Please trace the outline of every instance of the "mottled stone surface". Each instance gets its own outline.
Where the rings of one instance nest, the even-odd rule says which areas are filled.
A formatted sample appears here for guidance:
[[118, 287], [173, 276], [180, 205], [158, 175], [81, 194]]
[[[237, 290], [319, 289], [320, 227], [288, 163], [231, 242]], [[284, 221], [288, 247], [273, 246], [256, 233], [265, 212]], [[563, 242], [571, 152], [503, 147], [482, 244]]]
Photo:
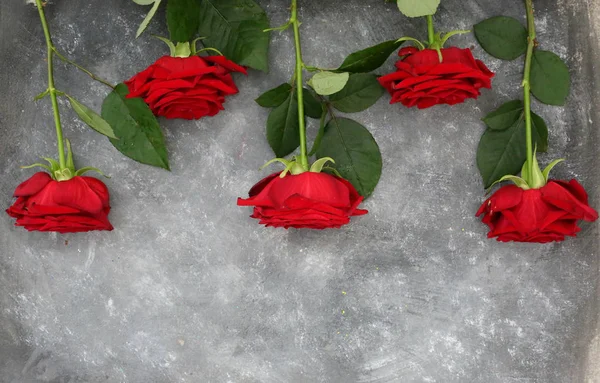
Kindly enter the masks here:
[[[289, 231], [260, 228], [235, 201], [266, 173], [256, 169], [272, 156], [264, 135], [267, 112], [252, 101], [263, 91], [291, 78], [294, 43], [286, 32], [273, 36], [270, 75], [254, 72], [236, 78], [242, 92], [226, 101], [227, 112], [195, 122], [162, 120], [170, 153], [172, 173], [137, 164], [123, 157], [105, 139], [84, 126], [61, 100], [66, 135], [73, 141], [78, 166], [98, 166], [113, 177], [105, 181], [112, 194], [114, 232], [67, 235], [32, 233], [13, 227], [13, 220], [0, 215], [0, 382], [293, 382], [596, 383], [599, 342], [596, 331], [599, 309], [599, 224], [584, 224], [579, 239], [548, 245], [500, 244], [485, 238], [486, 228], [473, 216], [484, 195], [475, 163], [476, 146], [483, 129], [480, 117], [519, 94], [522, 61], [502, 62], [485, 55], [471, 34], [451, 40], [459, 46], [470, 46], [497, 74], [492, 91], [484, 91], [480, 100], [421, 111], [388, 104], [388, 95], [366, 112], [352, 116], [371, 130], [383, 152], [384, 172], [378, 189], [364, 205], [371, 213], [339, 231]], [[544, 106], [534, 101], [534, 109], [550, 123], [551, 149], [540, 161], [564, 156], [569, 160], [555, 169], [557, 178], [578, 178], [589, 191], [593, 206], [600, 207], [598, 104], [599, 89], [598, 4], [590, 0], [537, 0], [539, 42], [565, 59], [573, 73], [573, 90], [566, 108]], [[34, 8], [19, 0], [1, 0], [0, 13], [0, 208], [8, 207], [15, 186], [34, 172], [18, 168], [56, 154], [49, 101], [31, 102], [33, 96], [45, 88], [45, 67], [42, 31]], [[53, 0], [46, 8], [57, 46], [67, 55], [114, 83], [126, 79], [166, 51], [150, 34], [167, 35], [161, 12], [143, 37], [134, 41], [134, 34], [147, 9], [127, 0]], [[381, 41], [408, 35], [425, 38], [425, 21], [403, 19], [394, 6], [379, 0], [300, 0], [306, 62], [325, 67], [337, 66], [348, 53]], [[445, 0], [436, 19], [439, 30], [464, 29], [491, 15], [506, 14], [524, 20], [521, 1]], [[98, 110], [108, 89], [70, 67], [57, 64], [57, 86]], [[276, 26], [287, 20], [286, 0], [260, 0]], [[393, 69], [393, 57], [379, 72]], [[308, 132], [313, 138], [317, 127], [313, 121]]]

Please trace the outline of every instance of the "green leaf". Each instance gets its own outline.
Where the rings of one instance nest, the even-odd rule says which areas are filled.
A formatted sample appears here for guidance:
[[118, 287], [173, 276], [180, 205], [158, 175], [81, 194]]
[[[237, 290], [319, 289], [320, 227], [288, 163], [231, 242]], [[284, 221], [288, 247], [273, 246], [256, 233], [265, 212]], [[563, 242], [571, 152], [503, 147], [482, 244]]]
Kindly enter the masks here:
[[440, 0], [397, 0], [398, 7], [403, 14], [408, 17], [419, 17], [424, 16], [431, 15], [435, 14], [440, 3]]
[[[136, 38], [138, 38], [144, 31], [147, 27], [150, 21], [151, 21], [159, 7], [162, 0], [155, 0], [153, 6], [140, 25], [136, 33]], [[150, 4], [149, 2], [148, 5]]]
[[289, 83], [285, 83], [264, 93], [255, 100], [260, 106], [267, 108], [274, 108], [279, 106], [288, 99], [293, 89]]
[[378, 146], [374, 138], [364, 126], [353, 120], [345, 118], [333, 118], [326, 126], [321, 146], [317, 151], [317, 158], [332, 157], [335, 161], [335, 167], [343, 177], [352, 183], [359, 193], [366, 198], [372, 194], [380, 179], [382, 168], [382, 157]]
[[564, 105], [568, 96], [570, 89], [570, 76], [568, 68], [559, 56], [549, 51], [535, 50], [533, 56], [532, 61], [530, 82], [532, 94], [543, 103], [551, 105]]
[[320, 147], [323, 136], [325, 132], [325, 128], [326, 124], [325, 124], [327, 116], [327, 109], [326, 105], [322, 104], [322, 115], [320, 121], [320, 126], [316, 137], [313, 143], [313, 145], [308, 155], [313, 156], [317, 151]]
[[394, 53], [403, 43], [403, 41], [393, 40], [389, 40], [368, 48], [350, 54], [336, 71], [355, 73], [359, 73], [370, 72], [382, 66], [392, 53]]
[[139, 5], [149, 5], [154, 3], [156, 1], [154, 0], [133, 0], [133, 2]]
[[312, 118], [320, 118], [323, 113], [323, 109], [322, 104], [315, 96], [312, 91], [306, 88], [303, 88], [304, 110], [306, 115]]
[[360, 73], [350, 75], [349, 79], [345, 87], [340, 91], [330, 96], [329, 99], [334, 108], [346, 113], [353, 113], [365, 110], [375, 104], [384, 94], [385, 90], [377, 80], [377, 75]]
[[516, 175], [520, 171], [523, 164], [526, 160], [526, 139], [524, 123], [519, 122], [507, 129], [501, 131], [493, 130], [488, 128], [481, 138], [477, 152], [477, 165], [483, 178], [484, 186], [487, 189], [496, 181], [507, 175]]
[[193, 39], [197, 31], [199, 24], [199, 20], [200, 8], [198, 0], [168, 0], [167, 7], [167, 24], [170, 35], [170, 39], [175, 42], [188, 42]]
[[113, 130], [111, 127], [102, 117], [92, 110], [75, 99], [68, 95], [66, 95], [73, 109], [77, 114], [83, 122], [84, 122], [90, 127], [99, 133], [104, 135], [110, 138], [117, 139]]
[[524, 54], [527, 50], [528, 36], [526, 28], [517, 20], [511, 17], [500, 16], [490, 18], [479, 23], [474, 26], [474, 30], [475, 36], [484, 50], [494, 57], [505, 60], [513, 60]]
[[320, 95], [327, 96], [332, 94], [338, 92], [344, 88], [349, 79], [349, 73], [345, 72], [341, 73], [337, 73], [328, 71], [322, 71], [317, 73], [309, 80], [308, 84], [314, 89], [316, 93]]
[[277, 157], [284, 157], [294, 151], [300, 145], [299, 136], [299, 127], [298, 106], [297, 97], [290, 93], [287, 99], [279, 106], [272, 110], [267, 121], [267, 139], [270, 145]]
[[523, 100], [514, 100], [506, 103], [493, 112], [492, 112], [483, 118], [484, 123], [491, 129], [496, 130], [503, 130], [512, 126], [515, 122], [524, 117], [523, 115], [524, 111]]
[[[525, 125], [524, 106], [522, 100], [513, 100], [504, 104], [495, 111], [487, 115], [483, 120], [490, 129], [496, 131], [501, 131], [512, 127], [517, 124], [525, 130]], [[533, 142], [537, 144], [538, 150], [540, 152], [546, 152], [548, 148], [548, 129], [543, 119], [532, 111], [532, 126]]]
[[146, 164], [163, 168], [169, 170], [169, 165], [166, 146], [163, 135], [157, 120], [146, 103], [140, 98], [126, 98], [128, 91], [127, 85], [119, 84], [105, 99], [102, 106], [102, 116], [112, 127], [114, 131], [120, 139], [110, 139], [111, 143], [122, 153], [133, 160]]
[[262, 31], [269, 28], [269, 23], [266, 13], [254, 0], [200, 0], [199, 34], [207, 38], [202, 42], [207, 46], [216, 48], [228, 58], [236, 63], [266, 72], [268, 71], [268, 53], [270, 34]]
[[548, 148], [548, 129], [546, 124], [544, 120], [538, 115], [532, 112], [531, 116], [532, 118], [532, 129], [533, 141], [537, 146], [537, 152], [547, 152]]

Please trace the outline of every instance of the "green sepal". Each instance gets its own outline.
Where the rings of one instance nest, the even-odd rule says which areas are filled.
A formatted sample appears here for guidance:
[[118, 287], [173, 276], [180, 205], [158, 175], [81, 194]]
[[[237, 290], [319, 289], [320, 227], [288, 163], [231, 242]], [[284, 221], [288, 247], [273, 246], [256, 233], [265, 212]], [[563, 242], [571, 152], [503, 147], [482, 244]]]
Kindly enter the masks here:
[[425, 49], [425, 45], [419, 40], [418, 39], [406, 36], [404, 37], [402, 37], [396, 40], [396, 42], [403, 42], [407, 41], [412, 42], [416, 44], [418, 49], [420, 50], [424, 50]]
[[53, 172], [54, 178], [55, 180], [60, 181], [66, 181], [71, 179], [74, 177], [74, 173], [69, 169], [67, 168], [63, 168], [65, 169], [60, 169]]
[[294, 161], [290, 161], [283, 171], [281, 172], [279, 176], [280, 178], [284, 178], [287, 174], [289, 172], [291, 172], [293, 167], [294, 167], [295, 163]]
[[327, 162], [331, 162], [331, 163], [335, 164], [335, 161], [330, 157], [322, 157], [314, 162], [310, 168], [310, 172], [316, 173], [320, 173]]
[[202, 40], [207, 38], [205, 37], [199, 37], [190, 42], [191, 55], [196, 55], [198, 51], [197, 46], [197, 42]]
[[269, 161], [263, 165], [260, 169], [261, 170], [267, 166], [275, 162], [279, 162], [285, 165], [285, 169], [280, 173], [280, 177], [283, 178], [289, 173], [293, 175], [296, 175], [307, 172], [308, 170], [298, 162], [295, 156], [291, 160], [287, 160], [282, 158], [276, 158]]
[[53, 174], [56, 171], [60, 170], [60, 164], [55, 160], [51, 158], [49, 158], [43, 157], [43, 159], [47, 161], [50, 165], [50, 169]]
[[75, 176], [80, 176], [90, 171], [94, 171], [106, 178], [110, 178], [112, 177], [108, 176], [101, 171], [100, 169], [93, 167], [85, 167], [80, 169], [75, 172]]
[[156, 35], [152, 35], [152, 37], [156, 38], [163, 42], [168, 46], [170, 51], [170, 55], [173, 57], [175, 57], [176, 53], [176, 47], [173, 43], [173, 42], [166, 38], [161, 36]]
[[544, 169], [542, 173], [546, 182], [547, 183], [549, 179], [549, 174], [554, 167], [558, 164], [566, 160], [563, 158], [560, 159], [557, 159], [553, 161]]
[[73, 158], [73, 154], [71, 148], [71, 144], [69, 140], [67, 139], [66, 138], [67, 154], [67, 162], [66, 164], [68, 169], [72, 171], [71, 172], [75, 173], [75, 167]]
[[455, 30], [444, 34], [443, 37], [440, 33], [441, 42], [440, 40], [440, 48], [443, 48], [448, 39], [456, 35], [471, 33], [471, 30]]
[[[523, 177], [526, 181], [530, 188], [534, 189], [538, 189], [546, 185], [546, 179], [539, 166], [537, 159], [536, 153], [536, 149], [534, 149], [533, 158], [533, 165], [528, 169], [532, 169], [530, 174], [529, 171], [526, 171], [526, 177]], [[526, 161], [523, 168], [527, 167], [528, 163]]]
[[170, 54], [174, 57], [185, 58], [192, 56], [192, 50], [189, 42], [180, 42], [176, 44], [174, 54]]
[[529, 190], [530, 188], [526, 180], [520, 177], [512, 175], [505, 175], [500, 179], [496, 181], [487, 189], [486, 194], [489, 194], [494, 186], [502, 182], [507, 181], [511, 181], [517, 186], [524, 190]]
[[19, 167], [22, 169], [30, 169], [36, 167], [41, 167], [49, 171], [50, 172], [52, 171], [50, 167], [47, 165], [46, 165], [39, 163], [35, 163], [35, 164], [24, 166]]
[[344, 178], [342, 176], [337, 169], [334, 169], [336, 168], [326, 166], [325, 168], [324, 166], [322, 170], [329, 173], [333, 173], [336, 176], [340, 178]]
[[263, 170], [266, 167], [276, 162], [280, 162], [281, 163], [285, 166], [287, 167], [291, 161], [281, 158], [275, 158], [262, 165], [259, 169], [259, 170]]
[[199, 54], [208, 51], [212, 51], [217, 53], [218, 55], [223, 56], [224, 56], [222, 52], [215, 48], [210, 47], [206, 47], [204, 48], [199, 50], [194, 53], [194, 55], [198, 55]]

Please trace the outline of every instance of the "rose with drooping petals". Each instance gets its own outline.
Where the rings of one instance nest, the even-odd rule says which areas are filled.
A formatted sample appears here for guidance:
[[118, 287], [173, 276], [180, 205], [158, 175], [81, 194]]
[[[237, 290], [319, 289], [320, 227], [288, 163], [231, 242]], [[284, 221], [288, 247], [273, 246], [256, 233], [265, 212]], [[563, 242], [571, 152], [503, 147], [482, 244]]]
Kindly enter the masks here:
[[437, 50], [431, 49], [425, 49], [420, 51], [414, 47], [400, 49], [399, 55], [404, 57], [396, 63], [397, 71], [379, 78], [380, 84], [388, 90], [392, 97], [391, 103], [401, 103], [408, 107], [416, 106], [420, 109], [428, 108], [440, 104], [446, 104], [453, 105], [464, 102], [467, 98], [477, 98], [480, 94], [480, 88], [491, 88], [491, 79], [494, 75], [481, 60], [475, 60], [470, 49], [462, 49], [454, 47], [440, 49], [443, 59], [441, 63]]
[[598, 218], [598, 213], [588, 205], [588, 196], [583, 187], [574, 179], [569, 182], [554, 180], [550, 180], [546, 185], [538, 189], [525, 190], [514, 185], [503, 186], [481, 205], [477, 216], [483, 215], [482, 221], [490, 227], [489, 238], [497, 237], [497, 241], [534, 242], [544, 243], [555, 241], [563, 241], [566, 236], [575, 236], [581, 229], [577, 226], [578, 220], [593, 221]]
[[110, 209], [108, 188], [101, 181], [95, 178], [82, 176], [76, 176], [66, 181], [57, 181], [52, 179], [48, 173], [38, 172], [17, 187], [13, 195], [18, 199], [6, 211], [11, 217], [16, 218], [15, 226], [21, 226], [30, 231], [47, 231], [63, 233], [76, 232], [84, 232], [96, 230], [112, 230], [113, 228], [108, 219]]
[[128, 98], [142, 97], [155, 115], [168, 118], [197, 119], [206, 116], [213, 116], [224, 109], [223, 105], [226, 96], [238, 93], [238, 89], [232, 77], [231, 72], [240, 72], [246, 74], [246, 69], [229, 60], [223, 56], [201, 56], [179, 57], [163, 56], [143, 71], [137, 74], [125, 83], [129, 89]]
[[325, 229], [330, 228], [338, 228], [350, 222], [350, 217], [367, 214], [367, 211], [357, 208], [363, 199], [358, 193], [352, 184], [345, 179], [324, 173], [305, 172], [297, 175], [287, 175], [281, 179], [280, 173], [272, 174], [259, 182], [250, 190], [248, 199], [238, 198], [238, 206], [254, 206], [253, 218], [260, 219], [259, 223], [269, 227]]

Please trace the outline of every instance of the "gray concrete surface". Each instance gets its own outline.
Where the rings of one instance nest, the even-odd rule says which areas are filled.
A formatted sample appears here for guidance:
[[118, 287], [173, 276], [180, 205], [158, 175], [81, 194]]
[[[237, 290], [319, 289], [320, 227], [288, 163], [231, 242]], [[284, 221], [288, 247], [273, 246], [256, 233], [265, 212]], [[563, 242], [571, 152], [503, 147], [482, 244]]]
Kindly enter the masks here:
[[[548, 245], [502, 244], [485, 239], [486, 228], [473, 216], [484, 195], [475, 163], [476, 146], [483, 129], [479, 118], [505, 101], [518, 96], [522, 62], [505, 63], [485, 55], [470, 35], [452, 39], [459, 46], [471, 46], [496, 74], [493, 91], [485, 91], [478, 101], [420, 111], [388, 105], [387, 96], [366, 112], [353, 116], [370, 128], [382, 148], [385, 169], [379, 187], [365, 205], [371, 213], [339, 231], [287, 231], [262, 228], [234, 203], [265, 173], [256, 169], [272, 156], [264, 135], [267, 111], [254, 104], [255, 96], [292, 76], [293, 49], [289, 34], [273, 35], [270, 75], [254, 72], [237, 78], [242, 93], [228, 100], [226, 113], [196, 122], [162, 120], [171, 154], [172, 173], [140, 165], [122, 157], [105, 139], [84, 127], [62, 101], [66, 134], [74, 144], [78, 166], [96, 166], [109, 173], [115, 231], [77, 235], [26, 233], [5, 216], [0, 218], [0, 382], [140, 382], [384, 382], [495, 383], [598, 382], [599, 224], [585, 224], [579, 239]], [[598, 4], [582, 0], [536, 0], [541, 47], [555, 51], [568, 62], [573, 74], [573, 91], [566, 108], [533, 105], [549, 123], [552, 149], [541, 160], [565, 156], [569, 160], [554, 172], [559, 178], [577, 177], [589, 191], [594, 207], [600, 207], [597, 100], [599, 96]], [[0, 207], [8, 207], [14, 187], [33, 173], [18, 167], [35, 162], [39, 156], [55, 156], [51, 111], [48, 102], [32, 103], [31, 98], [46, 87], [43, 38], [35, 10], [20, 0], [3, 0], [0, 4]], [[167, 34], [163, 24], [155, 21], [140, 40], [133, 37], [146, 9], [125, 0], [52, 0], [46, 9], [56, 43], [64, 53], [115, 83], [144, 68], [166, 50], [148, 34]], [[424, 21], [403, 19], [394, 6], [379, 0], [301, 0], [306, 61], [324, 67], [337, 66], [346, 54], [380, 41], [407, 35], [425, 38]], [[463, 29], [491, 15], [506, 14], [524, 19], [521, 1], [444, 0], [436, 23], [441, 30]], [[60, 63], [57, 67], [57, 85], [98, 110], [108, 89]], [[286, 21], [286, 0], [260, 0], [276, 25]], [[383, 70], [392, 70], [392, 58]]]

